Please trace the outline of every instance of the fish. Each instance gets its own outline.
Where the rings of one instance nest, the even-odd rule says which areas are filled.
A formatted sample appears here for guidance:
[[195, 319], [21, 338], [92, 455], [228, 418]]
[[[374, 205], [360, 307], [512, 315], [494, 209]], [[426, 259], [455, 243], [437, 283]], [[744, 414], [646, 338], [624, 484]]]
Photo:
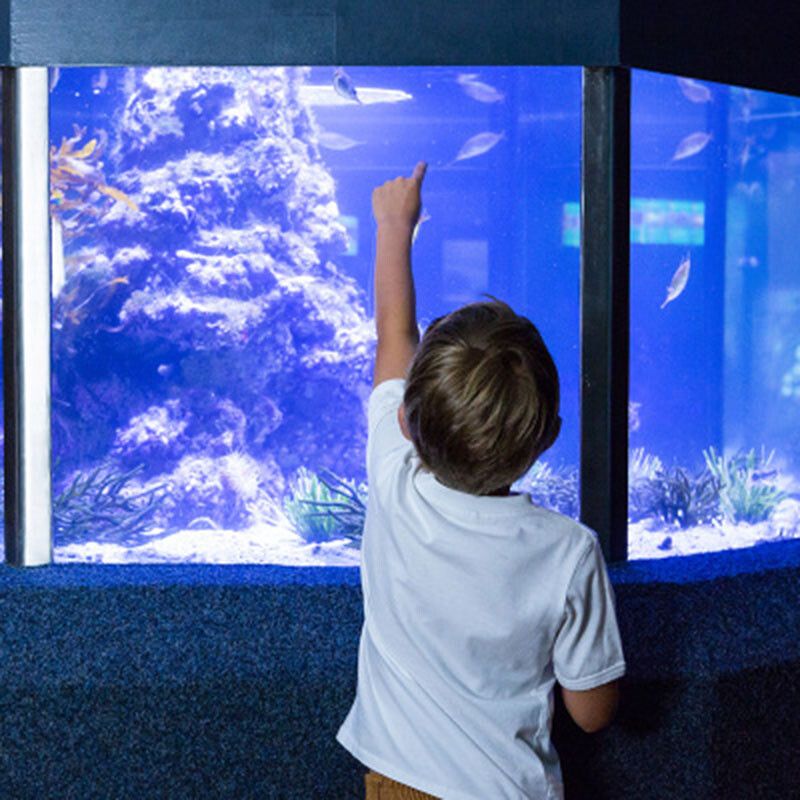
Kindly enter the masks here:
[[476, 80], [477, 74], [462, 74], [457, 75], [456, 80], [468, 96], [480, 102], [487, 103], [501, 102], [505, 99], [505, 95], [489, 84]]
[[742, 170], [747, 166], [752, 157], [753, 144], [754, 145], [756, 141], [755, 136], [749, 136], [745, 138], [743, 146], [737, 160]]
[[628, 428], [629, 432], [634, 432], [639, 430], [641, 426], [640, 411], [642, 403], [640, 402], [629, 401], [628, 406]]
[[492, 132], [482, 132], [470, 138], [463, 144], [455, 158], [451, 163], [476, 157], [481, 155], [492, 149], [499, 141], [505, 137], [505, 132], [496, 133]]
[[318, 137], [318, 141], [321, 147], [332, 150], [339, 151], [349, 150], [354, 147], [364, 144], [363, 142], [352, 139], [344, 135], [330, 131], [320, 131]]
[[682, 293], [686, 286], [688, 281], [691, 265], [690, 255], [688, 253], [681, 262], [673, 275], [667, 291], [666, 298], [660, 307], [662, 309], [669, 303], [676, 299]]
[[708, 87], [692, 79], [688, 78], [677, 77], [676, 79], [679, 85], [681, 91], [688, 100], [694, 103], [706, 103], [712, 101], [712, 93]]
[[702, 151], [712, 138], [712, 134], [705, 132], [695, 132], [685, 137], [678, 145], [672, 158], [673, 161], [684, 159], [692, 156]]
[[753, 481], [769, 480], [777, 477], [778, 473], [778, 469], [772, 469], [770, 470], [757, 470], [752, 473], [751, 477]]
[[352, 80], [342, 68], [335, 68], [333, 78], [333, 87], [337, 94], [347, 99], [352, 100], [360, 104], [363, 103], [358, 96]]
[[51, 67], [49, 79], [49, 91], [52, 92], [56, 87], [60, 79], [61, 72], [59, 67]]
[[417, 222], [414, 227], [412, 234], [412, 245], [416, 240], [422, 223], [430, 219], [430, 214], [423, 208]]
[[94, 76], [92, 79], [92, 88], [94, 94], [98, 94], [107, 88], [108, 84], [108, 74], [105, 69], [101, 69], [98, 75]]
[[122, 284], [129, 284], [129, 278], [124, 276], [115, 278], [102, 284], [96, 288], [80, 303], [73, 309], [70, 310], [66, 315], [73, 323], [77, 324], [81, 319], [78, 313], [83, 308], [100, 292], [104, 289], [110, 288]]

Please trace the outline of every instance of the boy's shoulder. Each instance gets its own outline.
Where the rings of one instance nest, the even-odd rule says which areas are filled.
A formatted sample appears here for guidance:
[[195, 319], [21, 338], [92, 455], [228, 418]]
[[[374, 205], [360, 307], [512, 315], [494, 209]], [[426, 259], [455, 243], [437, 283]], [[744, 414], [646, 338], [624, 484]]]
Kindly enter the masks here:
[[576, 556], [580, 557], [599, 542], [597, 533], [591, 528], [578, 520], [557, 511], [539, 505], [531, 504], [538, 519], [537, 526], [546, 527], [558, 535], [559, 540], [563, 541], [569, 551], [575, 552]]

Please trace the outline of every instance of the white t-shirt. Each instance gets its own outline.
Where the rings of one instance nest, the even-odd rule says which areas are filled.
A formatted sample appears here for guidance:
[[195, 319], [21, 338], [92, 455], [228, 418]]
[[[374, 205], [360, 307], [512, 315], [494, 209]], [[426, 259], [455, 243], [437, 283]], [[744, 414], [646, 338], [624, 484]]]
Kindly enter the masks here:
[[595, 532], [567, 517], [534, 505], [528, 495], [478, 496], [450, 489], [422, 467], [412, 443], [403, 436], [396, 416], [406, 386], [403, 379], [390, 379], [376, 386], [369, 397], [367, 458], [368, 502], [360, 557], [365, 619], [360, 638], [356, 700], [335, 738], [366, 767], [444, 800], [563, 800], [563, 785], [558, 756], [550, 740], [555, 680], [576, 691], [593, 688], [624, 675], [625, 664], [615, 611], [615, 598]]

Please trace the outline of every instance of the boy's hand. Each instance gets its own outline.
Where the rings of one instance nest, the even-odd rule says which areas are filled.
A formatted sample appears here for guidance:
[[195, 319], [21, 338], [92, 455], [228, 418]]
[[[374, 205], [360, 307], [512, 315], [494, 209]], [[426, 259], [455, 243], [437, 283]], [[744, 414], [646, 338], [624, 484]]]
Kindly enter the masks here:
[[375, 189], [372, 194], [372, 204], [373, 212], [376, 222], [380, 226], [390, 226], [407, 227], [410, 231], [418, 221], [421, 207], [421, 185], [427, 169], [427, 163], [421, 160], [416, 166], [410, 178], [399, 177], [386, 182]]

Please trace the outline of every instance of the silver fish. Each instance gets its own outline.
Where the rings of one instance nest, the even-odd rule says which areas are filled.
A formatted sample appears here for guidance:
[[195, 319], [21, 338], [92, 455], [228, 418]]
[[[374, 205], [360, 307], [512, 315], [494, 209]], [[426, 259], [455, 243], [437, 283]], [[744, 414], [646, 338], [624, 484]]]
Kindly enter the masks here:
[[695, 132], [685, 137], [678, 145], [672, 158], [673, 161], [684, 159], [692, 156], [702, 151], [711, 139], [712, 135], [706, 132]]
[[660, 308], [663, 309], [669, 303], [675, 299], [682, 293], [686, 286], [688, 281], [691, 265], [690, 255], [688, 253], [681, 262], [673, 275], [667, 291], [667, 296]]
[[488, 132], [483, 132], [468, 139], [462, 146], [452, 163], [476, 157], [485, 153], [492, 149], [499, 141], [505, 137], [505, 132], [498, 133]]
[[772, 469], [770, 470], [761, 470], [753, 471], [751, 477], [753, 481], [763, 481], [770, 480], [778, 476], [778, 469]]
[[53, 91], [57, 85], [59, 81], [61, 72], [59, 67], [55, 66], [50, 69], [49, 86], [49, 91]]
[[711, 90], [706, 86], [692, 79], [678, 77], [677, 80], [681, 91], [688, 100], [694, 103], [703, 103], [710, 102], [712, 98]]
[[421, 224], [431, 218], [429, 213], [423, 208], [417, 222], [414, 227], [412, 235], [412, 244], [416, 241], [419, 231]]
[[628, 406], [628, 428], [629, 432], [634, 432], [639, 430], [641, 426], [640, 410], [642, 405], [641, 402], [629, 401]]
[[480, 102], [487, 103], [501, 102], [505, 99], [505, 95], [487, 83], [476, 80], [476, 74], [459, 74], [456, 79], [459, 84], [467, 95]]
[[92, 85], [93, 93], [96, 94], [106, 89], [108, 85], [108, 74], [105, 69], [101, 69], [98, 75], [92, 78]]
[[336, 68], [333, 77], [333, 86], [335, 91], [341, 96], [347, 99], [362, 103], [358, 96], [352, 80], [342, 68]]
[[318, 141], [321, 147], [332, 150], [340, 151], [344, 151], [365, 143], [358, 141], [338, 133], [330, 131], [320, 131], [318, 137]]

